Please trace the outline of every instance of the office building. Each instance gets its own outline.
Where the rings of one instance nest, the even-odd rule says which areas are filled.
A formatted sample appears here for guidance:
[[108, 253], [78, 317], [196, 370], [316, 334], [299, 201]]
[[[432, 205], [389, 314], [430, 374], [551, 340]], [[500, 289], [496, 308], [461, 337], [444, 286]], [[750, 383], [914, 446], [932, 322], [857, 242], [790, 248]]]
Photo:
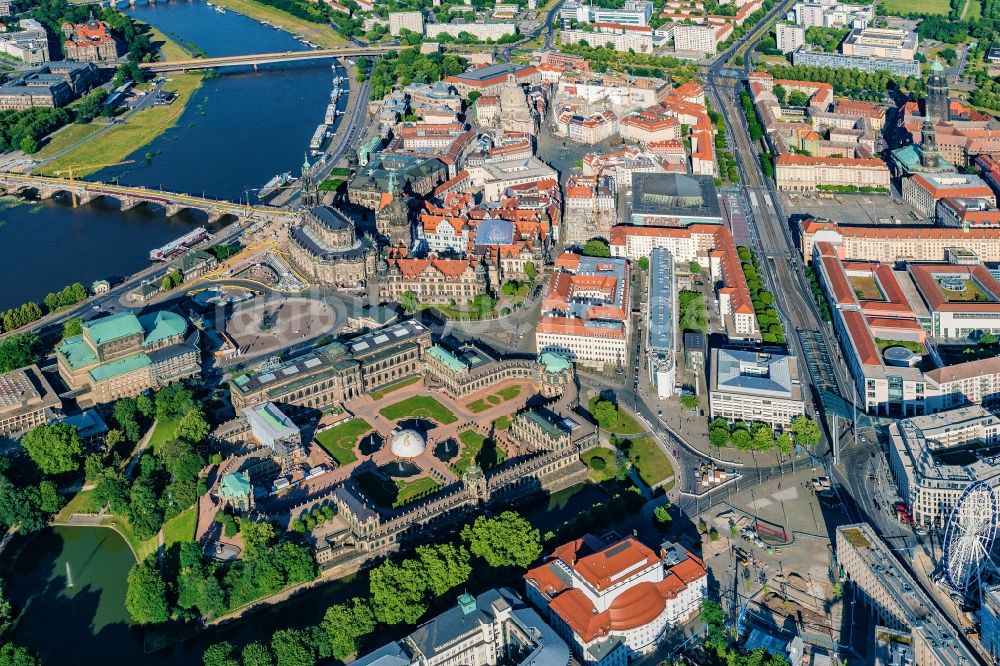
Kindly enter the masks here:
[[878, 72], [885, 71], [896, 76], [905, 77], [920, 77], [920, 64], [917, 60], [882, 57], [871, 55], [849, 55], [841, 53], [829, 53], [804, 45], [792, 53], [793, 65], [833, 68], [834, 69], [853, 69], [866, 72]]
[[710, 418], [722, 418], [731, 422], [762, 422], [773, 428], [786, 428], [797, 417], [805, 414], [805, 405], [799, 380], [796, 357], [779, 354], [730, 349], [711, 349]]
[[96, 84], [99, 79], [98, 68], [92, 63], [83, 63], [63, 61], [45, 63], [42, 67], [14, 72], [0, 88], [0, 110], [21, 110], [38, 107], [53, 108], [64, 106]]
[[679, 545], [664, 542], [657, 553], [634, 538], [627, 538], [614, 542], [607, 542], [592, 535], [587, 535], [555, 549], [542, 565], [527, 571], [525, 578], [528, 600], [543, 611], [558, 634], [570, 644], [575, 655], [583, 664], [606, 666], [624, 664], [654, 650], [667, 631], [684, 623], [697, 613], [707, 592], [708, 577], [702, 561]]
[[875, 12], [873, 3], [869, 5], [847, 4], [825, 0], [808, 0], [804, 2], [797, 2], [789, 13], [788, 18], [804, 28], [813, 27], [846, 27], [862, 29], [868, 27], [869, 23], [874, 20]]
[[886, 543], [876, 535], [870, 525], [862, 523], [837, 527], [836, 536], [836, 556], [844, 577], [858, 592], [877, 622], [905, 637], [910, 642], [914, 664], [921, 666], [967, 666], [983, 662], [968, 645], [968, 638], [939, 610], [936, 602], [932, 601]]
[[44, 26], [35, 19], [26, 17], [18, 20], [18, 25], [20, 29], [13, 32], [0, 32], [0, 52], [20, 61], [26, 65], [36, 66], [41, 65], [49, 60], [48, 38]]
[[405, 638], [386, 645], [352, 662], [354, 666], [449, 666], [453, 664], [475, 664], [479, 666], [495, 666], [500, 663], [515, 666], [567, 666], [572, 658], [568, 646], [542, 618], [510, 589], [500, 588], [487, 591], [475, 597], [467, 593], [460, 595], [456, 604], [436, 617], [420, 625]]
[[47, 424], [61, 411], [61, 401], [36, 365], [29, 366], [0, 375], [0, 437], [15, 437], [38, 425]]
[[188, 324], [182, 316], [166, 310], [152, 312], [138, 317], [129, 311], [96, 319], [83, 323], [81, 334], [64, 339], [56, 349], [59, 374], [81, 403], [107, 403], [122, 397], [128, 397], [200, 374], [200, 353], [197, 330], [187, 335]]
[[618, 258], [596, 258], [565, 252], [558, 258], [542, 305], [541, 316], [536, 327], [537, 352], [552, 351], [563, 354], [576, 362], [601, 368], [608, 366], [622, 366], [627, 360], [631, 326], [630, 270], [626, 260]]
[[413, 33], [422, 34], [424, 24], [422, 12], [418, 11], [409, 11], [407, 12], [390, 12], [388, 17], [389, 19], [389, 31], [391, 35], [398, 36], [403, 28]]
[[650, 381], [656, 385], [658, 397], [664, 398], [673, 395], [676, 378], [676, 363], [677, 329], [675, 322], [677, 307], [677, 291], [674, 279], [674, 262], [669, 250], [665, 248], [656, 248], [651, 253], [649, 259], [649, 282], [648, 286], [646, 346]]
[[916, 32], [901, 29], [879, 28], [854, 28], [841, 45], [841, 51], [843, 55], [871, 58], [882, 58], [900, 60], [913, 60], [917, 51], [918, 39]]
[[917, 173], [902, 181], [902, 195], [904, 201], [926, 216], [933, 216], [938, 201], [946, 197], [964, 197], [985, 199], [993, 205], [996, 204], [994, 193], [986, 183], [976, 175], [952, 173]]
[[93, 19], [85, 23], [76, 25], [66, 22], [61, 27], [65, 41], [63, 46], [66, 59], [83, 62], [106, 62], [116, 60], [119, 56], [119, 46], [109, 27], [105, 22]]
[[805, 28], [799, 25], [792, 25], [781, 23], [775, 25], [776, 40], [777, 48], [783, 53], [790, 53], [794, 51], [805, 44]]
[[980, 640], [983, 648], [996, 663], [1000, 663], [1000, 585], [991, 585], [984, 587], [982, 594], [982, 604], [978, 614], [978, 618], [980, 622]]
[[944, 528], [959, 497], [970, 484], [976, 481], [984, 481], [1000, 492], [1000, 459], [992, 456], [981, 457], [974, 449], [995, 446], [1000, 440], [1000, 420], [981, 406], [970, 406], [933, 414], [895, 421], [890, 424], [889, 463], [901, 497], [907, 505], [916, 525], [926, 528]]

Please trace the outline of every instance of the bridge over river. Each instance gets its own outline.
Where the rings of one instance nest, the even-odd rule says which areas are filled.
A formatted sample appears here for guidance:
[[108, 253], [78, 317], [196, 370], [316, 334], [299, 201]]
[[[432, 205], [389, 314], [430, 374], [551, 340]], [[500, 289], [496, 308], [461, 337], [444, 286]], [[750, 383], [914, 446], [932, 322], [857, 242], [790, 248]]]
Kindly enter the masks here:
[[[254, 66], [268, 64], [338, 58], [343, 58], [384, 55], [389, 52], [399, 50], [403, 47], [396, 45], [388, 46], [345, 47], [333, 49], [319, 49], [230, 56], [195, 58], [176, 61], [156, 62], [145, 62], [138, 65], [144, 70], [157, 73], [162, 73], [233, 66]], [[117, 67], [117, 62], [103, 64], [110, 67]]]
[[8, 194], [21, 194], [34, 190], [40, 198], [47, 199], [61, 194], [76, 197], [78, 204], [86, 204], [98, 198], [105, 197], [117, 200], [125, 211], [142, 204], [162, 206], [168, 216], [173, 216], [185, 209], [201, 211], [207, 215], [210, 223], [229, 215], [241, 220], [271, 220], [292, 218], [296, 214], [291, 210], [266, 206], [250, 206], [246, 204], [138, 187], [131, 187], [99, 182], [55, 178], [0, 171], [0, 190]]

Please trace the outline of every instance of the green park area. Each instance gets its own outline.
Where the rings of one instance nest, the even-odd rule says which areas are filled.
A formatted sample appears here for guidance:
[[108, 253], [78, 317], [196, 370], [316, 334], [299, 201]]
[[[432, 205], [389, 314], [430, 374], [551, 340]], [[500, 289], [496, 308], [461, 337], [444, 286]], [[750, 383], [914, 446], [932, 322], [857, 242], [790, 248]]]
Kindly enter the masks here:
[[407, 418], [429, 419], [443, 425], [455, 422], [457, 418], [454, 414], [434, 398], [430, 396], [414, 396], [388, 406], [380, 410], [380, 414], [386, 418], [395, 421]]
[[452, 471], [460, 477], [469, 465], [474, 461], [484, 470], [489, 470], [503, 462], [506, 458], [505, 453], [496, 447], [494, 442], [473, 430], [465, 430], [459, 434], [458, 438], [462, 444], [459, 458], [451, 466]]
[[581, 459], [588, 467], [591, 480], [598, 484], [612, 479], [617, 475], [618, 466], [614, 452], [607, 449], [598, 447], [590, 450], [581, 455]]
[[[197, 72], [173, 74], [163, 88], [176, 94], [176, 99], [169, 105], [155, 106], [132, 115], [128, 119], [99, 136], [47, 164], [40, 171], [40, 175], [50, 176], [63, 175], [71, 165], [100, 165], [122, 161], [137, 150], [148, 144], [176, 124], [188, 103], [202, 82], [202, 74]], [[89, 168], [74, 169], [74, 177], [84, 177], [100, 170], [100, 166]]]
[[474, 413], [479, 413], [485, 411], [490, 408], [501, 404], [506, 401], [512, 400], [519, 396], [521, 392], [521, 385], [514, 385], [503, 388], [499, 391], [484, 398], [478, 399], [472, 402], [467, 405], [468, 409]]
[[91, 122], [84, 124], [69, 124], [50, 136], [39, 151], [33, 155], [34, 158], [42, 160], [51, 158], [52, 156], [79, 141], [90, 136], [106, 125], [101, 122]]
[[643, 482], [652, 488], [674, 474], [673, 469], [667, 457], [650, 437], [643, 437], [638, 439], [622, 441], [619, 445], [632, 463]]
[[[942, 280], [938, 280], [938, 286], [940, 291], [948, 302], [993, 302], [994, 300], [988, 293], [984, 291], [976, 281], [968, 278], [959, 278], [963, 287], [960, 289], [949, 288]], [[957, 285], [958, 280], [954, 281]]]
[[493, 423], [494, 428], [498, 431], [503, 431], [507, 430], [510, 426], [511, 421], [509, 416], [501, 416], [494, 420]]
[[430, 477], [421, 477], [412, 481], [398, 480], [386, 480], [371, 472], [366, 472], [354, 477], [364, 494], [379, 506], [397, 508], [401, 507], [428, 496], [440, 490], [440, 485]]
[[316, 433], [315, 438], [322, 448], [341, 465], [346, 465], [358, 460], [355, 451], [357, 444], [361, 437], [372, 430], [372, 426], [365, 420], [361, 418], [354, 418]]
[[923, 0], [919, 3], [914, 3], [910, 0], [880, 0], [879, 5], [879, 14], [902, 16], [915, 12], [925, 14], [933, 14], [948, 15], [950, 8], [949, 0]]
[[420, 376], [414, 376], [389, 385], [379, 390], [373, 391], [369, 394], [376, 401], [381, 400], [387, 394], [413, 384], [420, 380]]
[[194, 540], [197, 520], [197, 505], [194, 505], [169, 520], [163, 525], [164, 543], [164, 548], [168, 550], [171, 544]]
[[300, 36], [316, 44], [322, 48], [334, 48], [345, 45], [346, 40], [326, 23], [317, 23], [300, 18], [273, 6], [252, 0], [217, 0], [217, 4], [224, 7], [248, 16], [259, 21], [265, 21], [273, 25]]
[[633, 417], [624, 410], [619, 408], [598, 396], [593, 396], [589, 402], [589, 412], [595, 418], [602, 429], [611, 433], [621, 435], [632, 435], [644, 432], [645, 428]]
[[178, 425], [181, 417], [177, 416], [174, 416], [156, 420], [153, 432], [149, 440], [148, 446], [154, 452], [159, 451], [163, 444], [175, 438]]

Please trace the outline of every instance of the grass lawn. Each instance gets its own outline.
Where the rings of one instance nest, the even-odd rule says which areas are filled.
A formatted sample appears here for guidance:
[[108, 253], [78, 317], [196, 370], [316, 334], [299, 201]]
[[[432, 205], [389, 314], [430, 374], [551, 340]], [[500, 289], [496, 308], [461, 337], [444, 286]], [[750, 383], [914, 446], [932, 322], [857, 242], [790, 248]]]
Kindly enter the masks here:
[[990, 303], [994, 301], [974, 280], [962, 278], [964, 288], [960, 291], [947, 289], [939, 282], [938, 286], [940, 291], [948, 302], [977, 302]]
[[56, 517], [58, 520], [65, 521], [73, 514], [78, 513], [98, 513], [102, 508], [96, 500], [94, 494], [94, 490], [87, 490], [77, 493], [60, 511]]
[[[176, 93], [177, 97], [173, 103], [167, 106], [158, 106], [144, 110], [132, 116], [124, 123], [115, 127], [48, 164], [40, 171], [40, 175], [53, 176], [58, 171], [63, 171], [73, 165], [91, 165], [111, 163], [124, 160], [127, 156], [151, 142], [169, 128], [174, 126], [202, 81], [202, 73], [173, 73], [164, 88]], [[83, 177], [98, 171], [100, 167], [88, 169], [74, 169], [75, 177]]]
[[314, 23], [294, 16], [282, 10], [250, 0], [218, 0], [217, 4], [259, 20], [263, 20], [302, 37], [324, 48], [334, 48], [346, 44], [347, 40], [327, 25]]
[[135, 534], [127, 518], [119, 516], [110, 515], [101, 524], [108, 526], [114, 526], [117, 530], [129, 544], [136, 556], [138, 561], [142, 561], [151, 554], [155, 552], [158, 544], [158, 540], [155, 535], [149, 539], [144, 541], [139, 539]]
[[415, 383], [420, 380], [420, 376], [414, 376], [389, 385], [384, 388], [374, 391], [369, 394], [373, 399], [377, 401], [383, 398], [387, 394]]
[[594, 482], [599, 483], [612, 479], [616, 476], [617, 466], [614, 452], [601, 448], [594, 448], [582, 454], [581, 459], [588, 466], [590, 477]]
[[435, 492], [440, 489], [441, 485], [429, 477], [422, 477], [413, 481], [397, 481], [396, 485], [398, 489], [395, 502], [392, 507], [397, 508], [403, 506]]
[[192, 57], [192, 54], [186, 50], [179, 44], [154, 27], [148, 26], [148, 35], [152, 44], [159, 47], [163, 60], [168, 61], [186, 60]]
[[849, 280], [856, 295], [860, 300], [875, 301], [886, 301], [874, 277], [864, 276], [849, 276]]
[[[609, 428], [604, 429], [615, 434], [624, 435], [637, 434], [645, 432], [645, 428], [633, 417], [620, 407], [618, 411], [619, 415], [618, 421]], [[595, 396], [590, 399], [589, 406], [590, 413], [593, 414], [593, 409], [596, 402], [600, 399], [599, 396]]]
[[328, 453], [341, 465], [349, 464], [357, 460], [355, 449], [361, 437], [372, 430], [372, 426], [362, 418], [354, 418], [326, 429], [316, 434], [315, 438], [322, 448]]
[[492, 406], [486, 400], [482, 399], [478, 399], [466, 405], [467, 408], [474, 413], [479, 413], [484, 411]]
[[459, 434], [458, 438], [462, 444], [459, 457], [455, 462], [451, 464], [451, 469], [456, 475], [461, 476], [469, 465], [475, 460], [482, 448], [486, 438], [472, 430], [466, 430]]
[[368, 472], [356, 476], [355, 480], [359, 485], [362, 491], [374, 502], [380, 506], [398, 508], [437, 491], [441, 487], [438, 483], [429, 477], [423, 477], [410, 481], [401, 480], [387, 481], [372, 473]]
[[104, 123], [93, 122], [85, 124], [72, 123], [63, 127], [62, 129], [51, 135], [43, 147], [33, 157], [37, 159], [46, 159], [75, 143], [93, 134], [103, 127], [106, 127]]
[[975, 20], [981, 17], [982, 3], [978, 0], [966, 0], [963, 19], [970, 20]]
[[507, 401], [514, 399], [520, 395], [521, 389], [521, 385], [513, 385], [500, 390], [497, 394], [502, 400]]
[[880, 9], [887, 15], [903, 15], [915, 11], [926, 14], [935, 14], [948, 15], [950, 8], [949, 0], [925, 0], [919, 4], [915, 4], [910, 0], [880, 0], [879, 5]]
[[501, 416], [493, 421], [493, 425], [497, 431], [503, 431], [507, 430], [510, 426], [510, 416]]
[[197, 505], [193, 505], [178, 515], [166, 522], [163, 527], [164, 537], [164, 547], [168, 548], [175, 543], [194, 540], [197, 517]]
[[520, 385], [506, 387], [495, 394], [488, 395], [485, 399], [478, 399], [466, 405], [467, 408], [474, 413], [479, 413], [499, 404], [505, 401], [509, 401], [514, 399], [520, 395], [522, 388]]
[[388, 406], [380, 410], [380, 414], [386, 418], [394, 421], [409, 418], [416, 418], [429, 419], [443, 425], [455, 422], [458, 418], [432, 396], [413, 396], [404, 400]]
[[661, 482], [673, 474], [673, 469], [667, 457], [659, 448], [653, 440], [647, 437], [632, 440], [627, 453], [628, 457], [636, 468], [641, 479], [651, 487]]
[[174, 438], [181, 417], [171, 418], [156, 421], [156, 426], [148, 444], [149, 449], [155, 452], [166, 442]]

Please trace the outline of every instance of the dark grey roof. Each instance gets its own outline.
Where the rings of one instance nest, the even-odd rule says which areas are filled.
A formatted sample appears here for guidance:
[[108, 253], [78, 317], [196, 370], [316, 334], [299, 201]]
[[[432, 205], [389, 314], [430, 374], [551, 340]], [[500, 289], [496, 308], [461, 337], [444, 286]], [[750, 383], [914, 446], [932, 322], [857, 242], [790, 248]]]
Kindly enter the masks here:
[[351, 248], [329, 248], [325, 247], [312, 238], [302, 225], [289, 230], [290, 239], [311, 254], [325, 261], [346, 260], [356, 260], [373, 251], [372, 243], [365, 237], [359, 238]]
[[685, 332], [683, 340], [685, 349], [690, 352], [697, 351], [704, 353], [705, 349], [705, 336], [700, 332]]
[[316, 222], [333, 231], [337, 231], [347, 229], [352, 226], [352, 222], [337, 210], [324, 206], [317, 206], [309, 209], [308, 213]]
[[688, 216], [721, 218], [721, 210], [715, 186], [712, 178], [708, 176], [695, 176], [673, 173], [638, 173], [633, 176], [632, 205], [634, 215], [651, 216], [659, 215], [668, 216]]
[[469, 71], [456, 75], [455, 78], [478, 82], [483, 81], [499, 76], [504, 76], [511, 72], [515, 72], [525, 68], [523, 66], [511, 63], [500, 63], [492, 65], [473, 69]]

